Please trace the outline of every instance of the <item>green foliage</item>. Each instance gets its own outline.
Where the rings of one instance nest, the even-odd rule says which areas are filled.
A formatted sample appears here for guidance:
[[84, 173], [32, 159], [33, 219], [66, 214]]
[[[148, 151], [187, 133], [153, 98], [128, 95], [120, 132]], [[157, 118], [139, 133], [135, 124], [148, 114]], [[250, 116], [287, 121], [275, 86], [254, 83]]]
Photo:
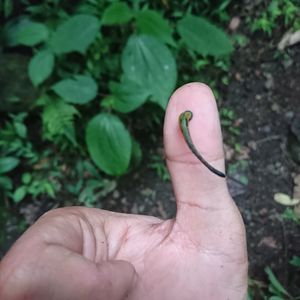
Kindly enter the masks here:
[[[248, 296], [247, 299], [250, 300], [258, 299], [258, 295], [260, 299], [277, 300], [295, 300], [300, 299], [300, 295], [294, 296], [285, 288], [275, 275], [271, 268], [267, 266], [265, 269], [268, 279], [268, 285], [265, 284], [258, 281], [253, 280], [249, 280]], [[284, 219], [289, 220], [294, 222], [298, 225], [300, 225], [300, 219], [292, 208], [287, 208], [282, 215]], [[300, 268], [300, 257], [294, 255], [289, 263], [294, 267]], [[296, 288], [299, 290], [299, 287]]]
[[73, 79], [63, 79], [51, 87], [64, 101], [75, 104], [85, 104], [89, 102], [95, 98], [97, 94], [97, 90], [98, 88], [96, 83], [92, 77], [83, 75], [75, 75]]
[[168, 22], [157, 12], [152, 10], [147, 10], [141, 11], [137, 13], [136, 18], [136, 24], [138, 33], [152, 36], [172, 46], [176, 46], [176, 44], [172, 36], [172, 29]]
[[240, 148], [240, 146], [238, 142], [237, 143], [238, 138], [240, 135], [240, 129], [239, 125], [236, 121], [237, 117], [232, 109], [225, 108], [221, 108], [220, 111], [221, 123], [222, 127], [226, 129], [230, 134], [227, 139], [227, 144], [233, 146], [236, 151], [239, 152]]
[[283, 219], [290, 220], [294, 222], [299, 225], [300, 225], [300, 218], [295, 212], [292, 208], [286, 208], [283, 214], [282, 215]]
[[192, 15], [188, 15], [178, 22], [178, 31], [185, 44], [191, 49], [203, 55], [209, 55], [218, 56], [227, 55], [231, 53], [233, 49], [231, 43], [229, 39], [223, 31], [212, 24], [208, 21], [202, 18]]
[[293, 256], [292, 261], [291, 259], [290, 264], [296, 267], [300, 267], [300, 257], [298, 256]]
[[176, 64], [174, 59], [169, 49], [162, 43], [158, 40], [149, 36], [144, 35], [140, 36], [134, 35], [129, 38], [122, 55], [122, 66], [125, 78], [126, 78], [136, 83], [151, 95], [151, 100], [158, 103], [163, 108], [165, 108], [169, 97], [175, 86], [177, 77]]
[[93, 118], [88, 124], [86, 132], [86, 140], [89, 152], [96, 165], [102, 170], [108, 174], [113, 175], [122, 175], [128, 168], [131, 156], [132, 145], [130, 135], [121, 120], [117, 117], [111, 114], [101, 113]]
[[19, 164], [20, 160], [14, 157], [3, 157], [1, 158], [0, 159], [0, 174], [6, 173], [14, 169]]
[[70, 193], [75, 198], [75, 202], [79, 202], [79, 203], [84, 205], [90, 207], [94, 206], [98, 201], [104, 197], [113, 190], [115, 189], [116, 185], [116, 181], [112, 180], [104, 179], [101, 175], [99, 171], [92, 163], [87, 160], [77, 160], [74, 166], [71, 167], [69, 171], [68, 182], [66, 185], [66, 191]]
[[16, 189], [12, 195], [13, 200], [15, 203], [19, 203], [21, 201], [28, 195], [29, 195], [34, 199], [38, 196], [42, 194], [46, 195], [49, 197], [54, 198], [56, 194], [56, 190], [55, 183], [51, 181], [47, 178], [42, 178], [35, 175], [36, 177], [33, 176], [29, 173], [24, 173], [22, 176], [21, 183], [17, 189]]
[[111, 82], [109, 86], [111, 91], [113, 95], [110, 100], [112, 101], [111, 106], [117, 111], [123, 113], [128, 113], [135, 110], [139, 107], [144, 103], [145, 103], [147, 99], [150, 95], [149, 91], [144, 89], [142, 85], [123, 76], [121, 83]]
[[[163, 3], [149, 3], [145, 0], [128, 2], [122, 1], [114, 1], [80, 0], [72, 3], [65, 1], [21, 1], [16, 7], [13, 1], [5, 0], [1, 2], [0, 9], [4, 14], [3, 34], [5, 51], [25, 52], [31, 56], [28, 66], [28, 75], [38, 96], [26, 113], [12, 116], [0, 133], [1, 158], [11, 160], [11, 166], [1, 173], [0, 184], [6, 189], [5, 196], [18, 203], [29, 196], [35, 198], [45, 194], [51, 198], [60, 190], [63, 172], [70, 173], [68, 165], [62, 172], [56, 162], [73, 155], [85, 162], [90, 157], [99, 170], [110, 175], [118, 176], [127, 172], [131, 164], [137, 164], [141, 159], [142, 154], [139, 141], [135, 139], [136, 124], [140, 123], [147, 127], [151, 118], [160, 119], [156, 122], [161, 124], [162, 115], [170, 96], [177, 84], [194, 80], [192, 73], [206, 77], [206, 68], [212, 65], [221, 72], [228, 71], [224, 67], [232, 49], [231, 43], [225, 32], [214, 25], [212, 20], [229, 20], [225, 10], [231, 0], [219, 0], [214, 7], [208, 2], [202, 4], [197, 1], [188, 4], [178, 3], [170, 3], [170, 10], [166, 10]], [[80, 202], [90, 206], [94, 202], [93, 197], [100, 198], [115, 185], [111, 181], [106, 181], [98, 174], [81, 179], [81, 184], [70, 183], [69, 188], [80, 198]], [[36, 123], [29, 131], [24, 121], [27, 115]], [[159, 162], [153, 162], [152, 166], [166, 178], [164, 169], [160, 167]], [[46, 175], [52, 172], [46, 168], [53, 168], [54, 173], [49, 180]], [[55, 159], [49, 164], [49, 156], [54, 153]], [[79, 175], [74, 173], [69, 180], [73, 181]], [[15, 184], [10, 178], [16, 174], [17, 179]], [[154, 113], [148, 116], [149, 106]], [[50, 151], [45, 152], [40, 150], [42, 146]], [[3, 122], [9, 119], [8, 113]], [[48, 161], [44, 166], [43, 160]]]
[[133, 13], [125, 2], [115, 2], [108, 6], [104, 12], [102, 18], [102, 24], [105, 25], [118, 25], [126, 23], [130, 21], [133, 16]]
[[[55, 192], [59, 191], [59, 187], [54, 179], [57, 175], [56, 171], [47, 162], [49, 153], [46, 151], [39, 154], [33, 149], [33, 145], [28, 139], [27, 133], [28, 131], [24, 121], [26, 117], [26, 114], [19, 114], [17, 115], [11, 115], [11, 120], [6, 122], [5, 126], [0, 131], [0, 191], [4, 198], [10, 198], [16, 203], [20, 202], [28, 195], [35, 198], [42, 194], [46, 194], [50, 197], [55, 197]], [[16, 186], [10, 178], [7, 173], [11, 172], [19, 168], [21, 161], [23, 169], [27, 169], [31, 172], [25, 172], [22, 174], [20, 183]]]
[[99, 30], [100, 24], [96, 17], [87, 15], [75, 15], [70, 18], [64, 22], [57, 28], [49, 42], [51, 47], [56, 54], [60, 54], [74, 52], [78, 52], [84, 54], [88, 48], [94, 40], [97, 35]]
[[42, 50], [35, 54], [32, 58], [29, 64], [28, 73], [31, 80], [35, 87], [36, 86], [40, 84], [50, 76], [53, 70], [54, 66], [54, 57], [53, 53], [47, 50]]
[[137, 166], [141, 163], [143, 154], [142, 151], [140, 144], [134, 139], [132, 139], [132, 150], [131, 163], [133, 166]]
[[61, 138], [65, 139], [66, 138], [71, 142], [73, 146], [77, 146], [74, 123], [74, 118], [79, 114], [76, 108], [71, 105], [66, 103], [59, 99], [53, 99], [47, 103], [44, 107], [42, 115], [43, 126], [44, 132], [44, 137], [56, 143], [60, 143]]
[[10, 46], [24, 45], [27, 46], [34, 46], [39, 44], [44, 41], [48, 39], [49, 32], [46, 26], [40, 23], [34, 22], [29, 19], [25, 18], [21, 18], [15, 22], [8, 23], [5, 29], [5, 36], [7, 40], [7, 44]]
[[12, 156], [16, 158], [29, 160], [29, 162], [35, 162], [37, 159], [37, 153], [33, 150], [32, 145], [28, 139], [28, 131], [26, 126], [24, 123], [25, 118], [27, 117], [27, 113], [22, 113], [15, 115], [10, 115], [10, 121], [6, 121], [5, 125], [0, 131], [0, 156], [3, 157]]
[[154, 169], [158, 176], [164, 181], [169, 181], [170, 179], [170, 175], [165, 163], [159, 155], [152, 155], [150, 164], [148, 166], [152, 169]]
[[13, 11], [14, 5], [13, 0], [1, 0], [0, 3], [0, 13], [3, 13], [4, 17], [6, 18], [10, 16]]
[[[269, 267], [266, 267], [265, 270], [266, 274], [267, 273], [269, 281], [270, 281], [269, 290], [273, 295], [272, 297], [274, 300], [277, 299], [282, 299], [282, 300], [287, 298], [289, 299], [293, 299], [293, 298], [282, 285], [278, 280], [272, 271]], [[274, 297], [278, 297], [276, 298], [274, 298]]]
[[291, 27], [295, 30], [300, 28], [300, 24], [299, 20], [300, 14], [300, 6], [296, 4], [293, 0], [272, 0], [266, 9], [262, 11], [259, 17], [253, 20], [248, 19], [248, 23], [250, 24], [250, 27], [253, 32], [258, 31], [262, 31], [270, 36], [275, 28], [278, 27], [278, 21], [281, 20], [286, 27]]
[[[268, 284], [258, 281], [253, 280], [249, 279], [249, 284], [247, 300], [261, 299], [270, 300], [295, 300], [300, 299], [300, 295], [296, 296], [291, 295], [291, 293], [285, 288], [283, 286], [273, 272], [270, 267], [264, 268], [268, 278]], [[294, 265], [299, 268], [299, 257], [294, 256], [293, 260], [296, 264]]]

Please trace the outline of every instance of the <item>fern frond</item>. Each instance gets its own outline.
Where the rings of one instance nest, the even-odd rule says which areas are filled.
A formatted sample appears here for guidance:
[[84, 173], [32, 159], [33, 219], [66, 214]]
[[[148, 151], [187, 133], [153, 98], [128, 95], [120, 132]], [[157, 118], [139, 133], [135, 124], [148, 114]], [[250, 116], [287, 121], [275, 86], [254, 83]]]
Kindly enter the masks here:
[[53, 142], [57, 142], [57, 138], [58, 139], [62, 137], [66, 137], [74, 146], [77, 144], [75, 135], [74, 120], [75, 116], [80, 114], [79, 113], [76, 108], [72, 105], [68, 104], [61, 100], [52, 100], [48, 101], [44, 108], [42, 115], [43, 127], [43, 136], [48, 139], [52, 140]]

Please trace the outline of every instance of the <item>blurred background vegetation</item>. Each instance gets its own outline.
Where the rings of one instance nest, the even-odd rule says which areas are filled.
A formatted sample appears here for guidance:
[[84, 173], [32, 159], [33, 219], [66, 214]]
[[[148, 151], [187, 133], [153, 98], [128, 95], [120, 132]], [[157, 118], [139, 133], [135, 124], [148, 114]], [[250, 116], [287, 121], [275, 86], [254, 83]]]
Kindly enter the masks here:
[[[74, 1], [54, 0], [35, 1], [31, 0], [0, 0], [0, 9], [0, 165], [0, 243], [6, 244], [8, 226], [14, 227], [15, 232], [21, 233], [29, 224], [20, 214], [21, 203], [51, 203], [51, 208], [66, 205], [80, 205], [102, 207], [107, 195], [115, 191], [122, 176], [128, 176], [148, 159], [147, 167], [153, 169], [162, 180], [170, 180], [160, 152], [147, 156], [148, 148], [161, 143], [164, 112], [169, 98], [176, 87], [191, 81], [205, 82], [213, 89], [219, 105], [221, 121], [228, 145], [236, 152], [242, 151], [239, 142], [240, 127], [234, 110], [226, 106], [223, 95], [229, 83], [229, 73], [235, 49], [247, 47], [250, 39], [236, 30], [241, 20], [232, 16], [236, 2], [231, 0], [175, 1], [163, 0], [159, 1], [137, 0], [120, 1], [100, 0], [78, 0]], [[287, 0], [259, 1], [263, 9], [244, 19], [248, 32], [269, 36], [279, 27], [296, 31], [300, 28], [299, 1]], [[253, 285], [262, 299], [294, 299], [276, 278], [271, 269], [267, 268], [268, 283], [264, 284], [252, 280], [248, 299], [255, 299]], [[248, 181], [246, 176], [239, 176], [239, 180], [247, 185]], [[299, 218], [290, 212], [290, 218], [299, 223]], [[293, 264], [299, 267], [299, 257], [295, 256]], [[237, 165], [231, 165], [230, 169], [233, 173]]]

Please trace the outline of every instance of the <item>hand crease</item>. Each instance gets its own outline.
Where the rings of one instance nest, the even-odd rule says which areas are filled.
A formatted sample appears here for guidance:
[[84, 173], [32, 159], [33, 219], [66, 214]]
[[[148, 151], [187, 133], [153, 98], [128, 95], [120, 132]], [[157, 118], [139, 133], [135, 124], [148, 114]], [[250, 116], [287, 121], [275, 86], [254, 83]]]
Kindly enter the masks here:
[[178, 201], [178, 204], [182, 204], [190, 207], [195, 207], [201, 210], [208, 211], [222, 211], [225, 209], [223, 208], [219, 208], [206, 206], [206, 207], [201, 206], [197, 203], [193, 203], [184, 201]]

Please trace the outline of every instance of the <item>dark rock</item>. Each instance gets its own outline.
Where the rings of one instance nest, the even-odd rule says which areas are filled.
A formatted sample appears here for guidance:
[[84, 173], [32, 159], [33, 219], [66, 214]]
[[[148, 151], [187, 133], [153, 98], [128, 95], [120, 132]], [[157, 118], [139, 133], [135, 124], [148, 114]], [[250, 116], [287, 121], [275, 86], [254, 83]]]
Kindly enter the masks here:
[[35, 101], [37, 97], [37, 89], [34, 88], [27, 74], [27, 70], [29, 61], [29, 58], [23, 55], [17, 54], [6, 54], [0, 53], [0, 111], [11, 112], [18, 112], [30, 109]]

